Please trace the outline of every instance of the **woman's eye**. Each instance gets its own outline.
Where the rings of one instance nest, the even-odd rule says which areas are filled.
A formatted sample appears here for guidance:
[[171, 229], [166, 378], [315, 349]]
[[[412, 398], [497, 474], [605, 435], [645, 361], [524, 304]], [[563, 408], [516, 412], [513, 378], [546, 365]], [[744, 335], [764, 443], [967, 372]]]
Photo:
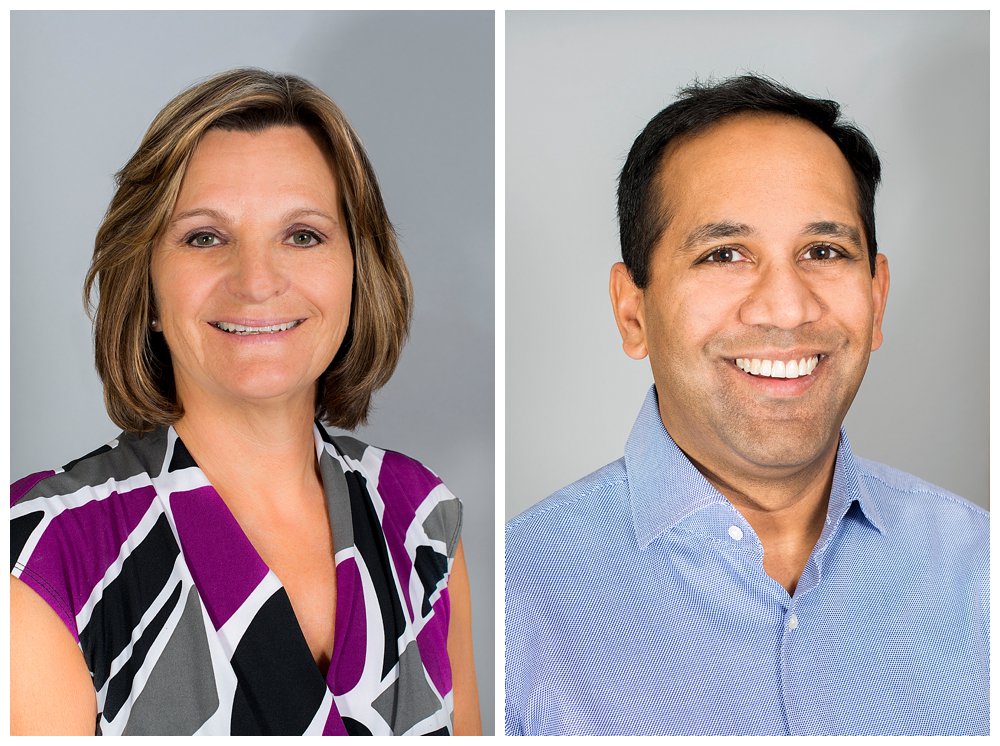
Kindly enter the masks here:
[[212, 233], [200, 232], [190, 236], [184, 241], [188, 244], [195, 247], [204, 248], [212, 247], [221, 243], [221, 241], [218, 236]]
[[292, 245], [300, 247], [309, 247], [314, 246], [320, 243], [320, 237], [313, 231], [300, 230], [292, 233], [289, 240]]
[[704, 257], [703, 262], [722, 263], [734, 263], [747, 261], [745, 257], [736, 249], [731, 247], [721, 247], [714, 250]]
[[844, 257], [844, 255], [840, 250], [833, 246], [828, 244], [820, 244], [809, 247], [804, 256], [804, 258], [821, 261], [828, 261]]

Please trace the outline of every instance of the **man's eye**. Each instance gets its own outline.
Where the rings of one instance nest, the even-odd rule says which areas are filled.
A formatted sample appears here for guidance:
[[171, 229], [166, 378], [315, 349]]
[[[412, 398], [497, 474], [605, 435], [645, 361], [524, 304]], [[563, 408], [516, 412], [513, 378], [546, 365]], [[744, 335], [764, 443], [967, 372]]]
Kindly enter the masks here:
[[747, 261], [745, 257], [737, 250], [731, 247], [721, 247], [714, 250], [704, 257], [703, 262], [724, 263], [734, 263]]
[[204, 232], [199, 232], [191, 235], [185, 239], [186, 243], [192, 246], [202, 248], [208, 248], [222, 243], [218, 236], [212, 233]]
[[808, 248], [803, 257], [803, 258], [821, 261], [828, 261], [843, 258], [844, 254], [840, 249], [828, 244], [818, 244]]
[[309, 247], [317, 245], [321, 242], [320, 237], [315, 232], [306, 230], [299, 230], [292, 233], [289, 238], [289, 243], [295, 246], [302, 247]]

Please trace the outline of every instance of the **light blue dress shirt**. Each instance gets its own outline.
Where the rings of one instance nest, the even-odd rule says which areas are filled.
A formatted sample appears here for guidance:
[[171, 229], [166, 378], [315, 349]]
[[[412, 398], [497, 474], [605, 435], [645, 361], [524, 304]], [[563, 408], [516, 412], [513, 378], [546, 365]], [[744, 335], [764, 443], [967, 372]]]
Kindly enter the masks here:
[[652, 388], [619, 460], [555, 494], [510, 521], [506, 533], [506, 733], [511, 734], [988, 734], [988, 513], [958, 497], [900, 471], [854, 457], [843, 431], [839, 444], [826, 524], [792, 596], [763, 570], [763, 547], [747, 521], [693, 466], [664, 430]]

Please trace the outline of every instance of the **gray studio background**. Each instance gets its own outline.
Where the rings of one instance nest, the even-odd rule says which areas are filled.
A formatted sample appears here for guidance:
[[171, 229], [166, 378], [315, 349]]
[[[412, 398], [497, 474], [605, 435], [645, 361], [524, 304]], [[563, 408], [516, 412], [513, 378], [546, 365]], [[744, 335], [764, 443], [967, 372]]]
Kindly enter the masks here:
[[879, 249], [889, 257], [891, 281], [882, 348], [873, 354], [865, 380], [845, 422], [856, 454], [909, 471], [988, 507], [989, 16], [981, 12], [783, 12], [507, 13], [506, 20], [506, 511], [509, 518], [557, 489], [618, 458], [652, 378], [647, 361], [635, 362], [624, 356], [607, 295], [609, 267], [620, 258], [615, 210], [616, 179], [632, 142], [651, 117], [672, 100], [678, 88], [696, 78], [721, 77], [752, 71], [770, 75], [805, 93], [836, 99], [873, 141], [882, 158], [884, 179], [875, 202]]
[[415, 456], [437, 472], [465, 505], [463, 536], [471, 581], [475, 647], [484, 732], [494, 732], [494, 38], [493, 13], [237, 12], [14, 12], [11, 17], [11, 478], [64, 463], [115, 437], [118, 431], [104, 413], [101, 388], [93, 368], [89, 322], [82, 309], [81, 290], [96, 230], [113, 191], [113, 175], [128, 159], [154, 115], [169, 99], [194, 82], [225, 69], [247, 65], [302, 75], [326, 91], [346, 111], [371, 156], [415, 286], [415, 313], [411, 336], [394, 378], [376, 398], [370, 426], [358, 431], [363, 440]]

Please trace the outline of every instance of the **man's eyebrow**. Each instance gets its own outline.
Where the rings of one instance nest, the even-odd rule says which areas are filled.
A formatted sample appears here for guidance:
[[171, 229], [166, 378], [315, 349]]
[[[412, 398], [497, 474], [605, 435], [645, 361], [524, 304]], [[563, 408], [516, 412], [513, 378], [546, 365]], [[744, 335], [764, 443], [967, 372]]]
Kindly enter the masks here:
[[720, 239], [738, 237], [746, 237], [754, 234], [754, 229], [748, 225], [729, 221], [720, 221], [701, 225], [689, 233], [680, 247], [680, 251], [684, 252], [689, 251], [705, 243]]
[[812, 236], [821, 236], [845, 240], [851, 243], [859, 250], [863, 249], [862, 239], [859, 230], [853, 226], [834, 221], [818, 221], [806, 225], [803, 229], [802, 234]]

